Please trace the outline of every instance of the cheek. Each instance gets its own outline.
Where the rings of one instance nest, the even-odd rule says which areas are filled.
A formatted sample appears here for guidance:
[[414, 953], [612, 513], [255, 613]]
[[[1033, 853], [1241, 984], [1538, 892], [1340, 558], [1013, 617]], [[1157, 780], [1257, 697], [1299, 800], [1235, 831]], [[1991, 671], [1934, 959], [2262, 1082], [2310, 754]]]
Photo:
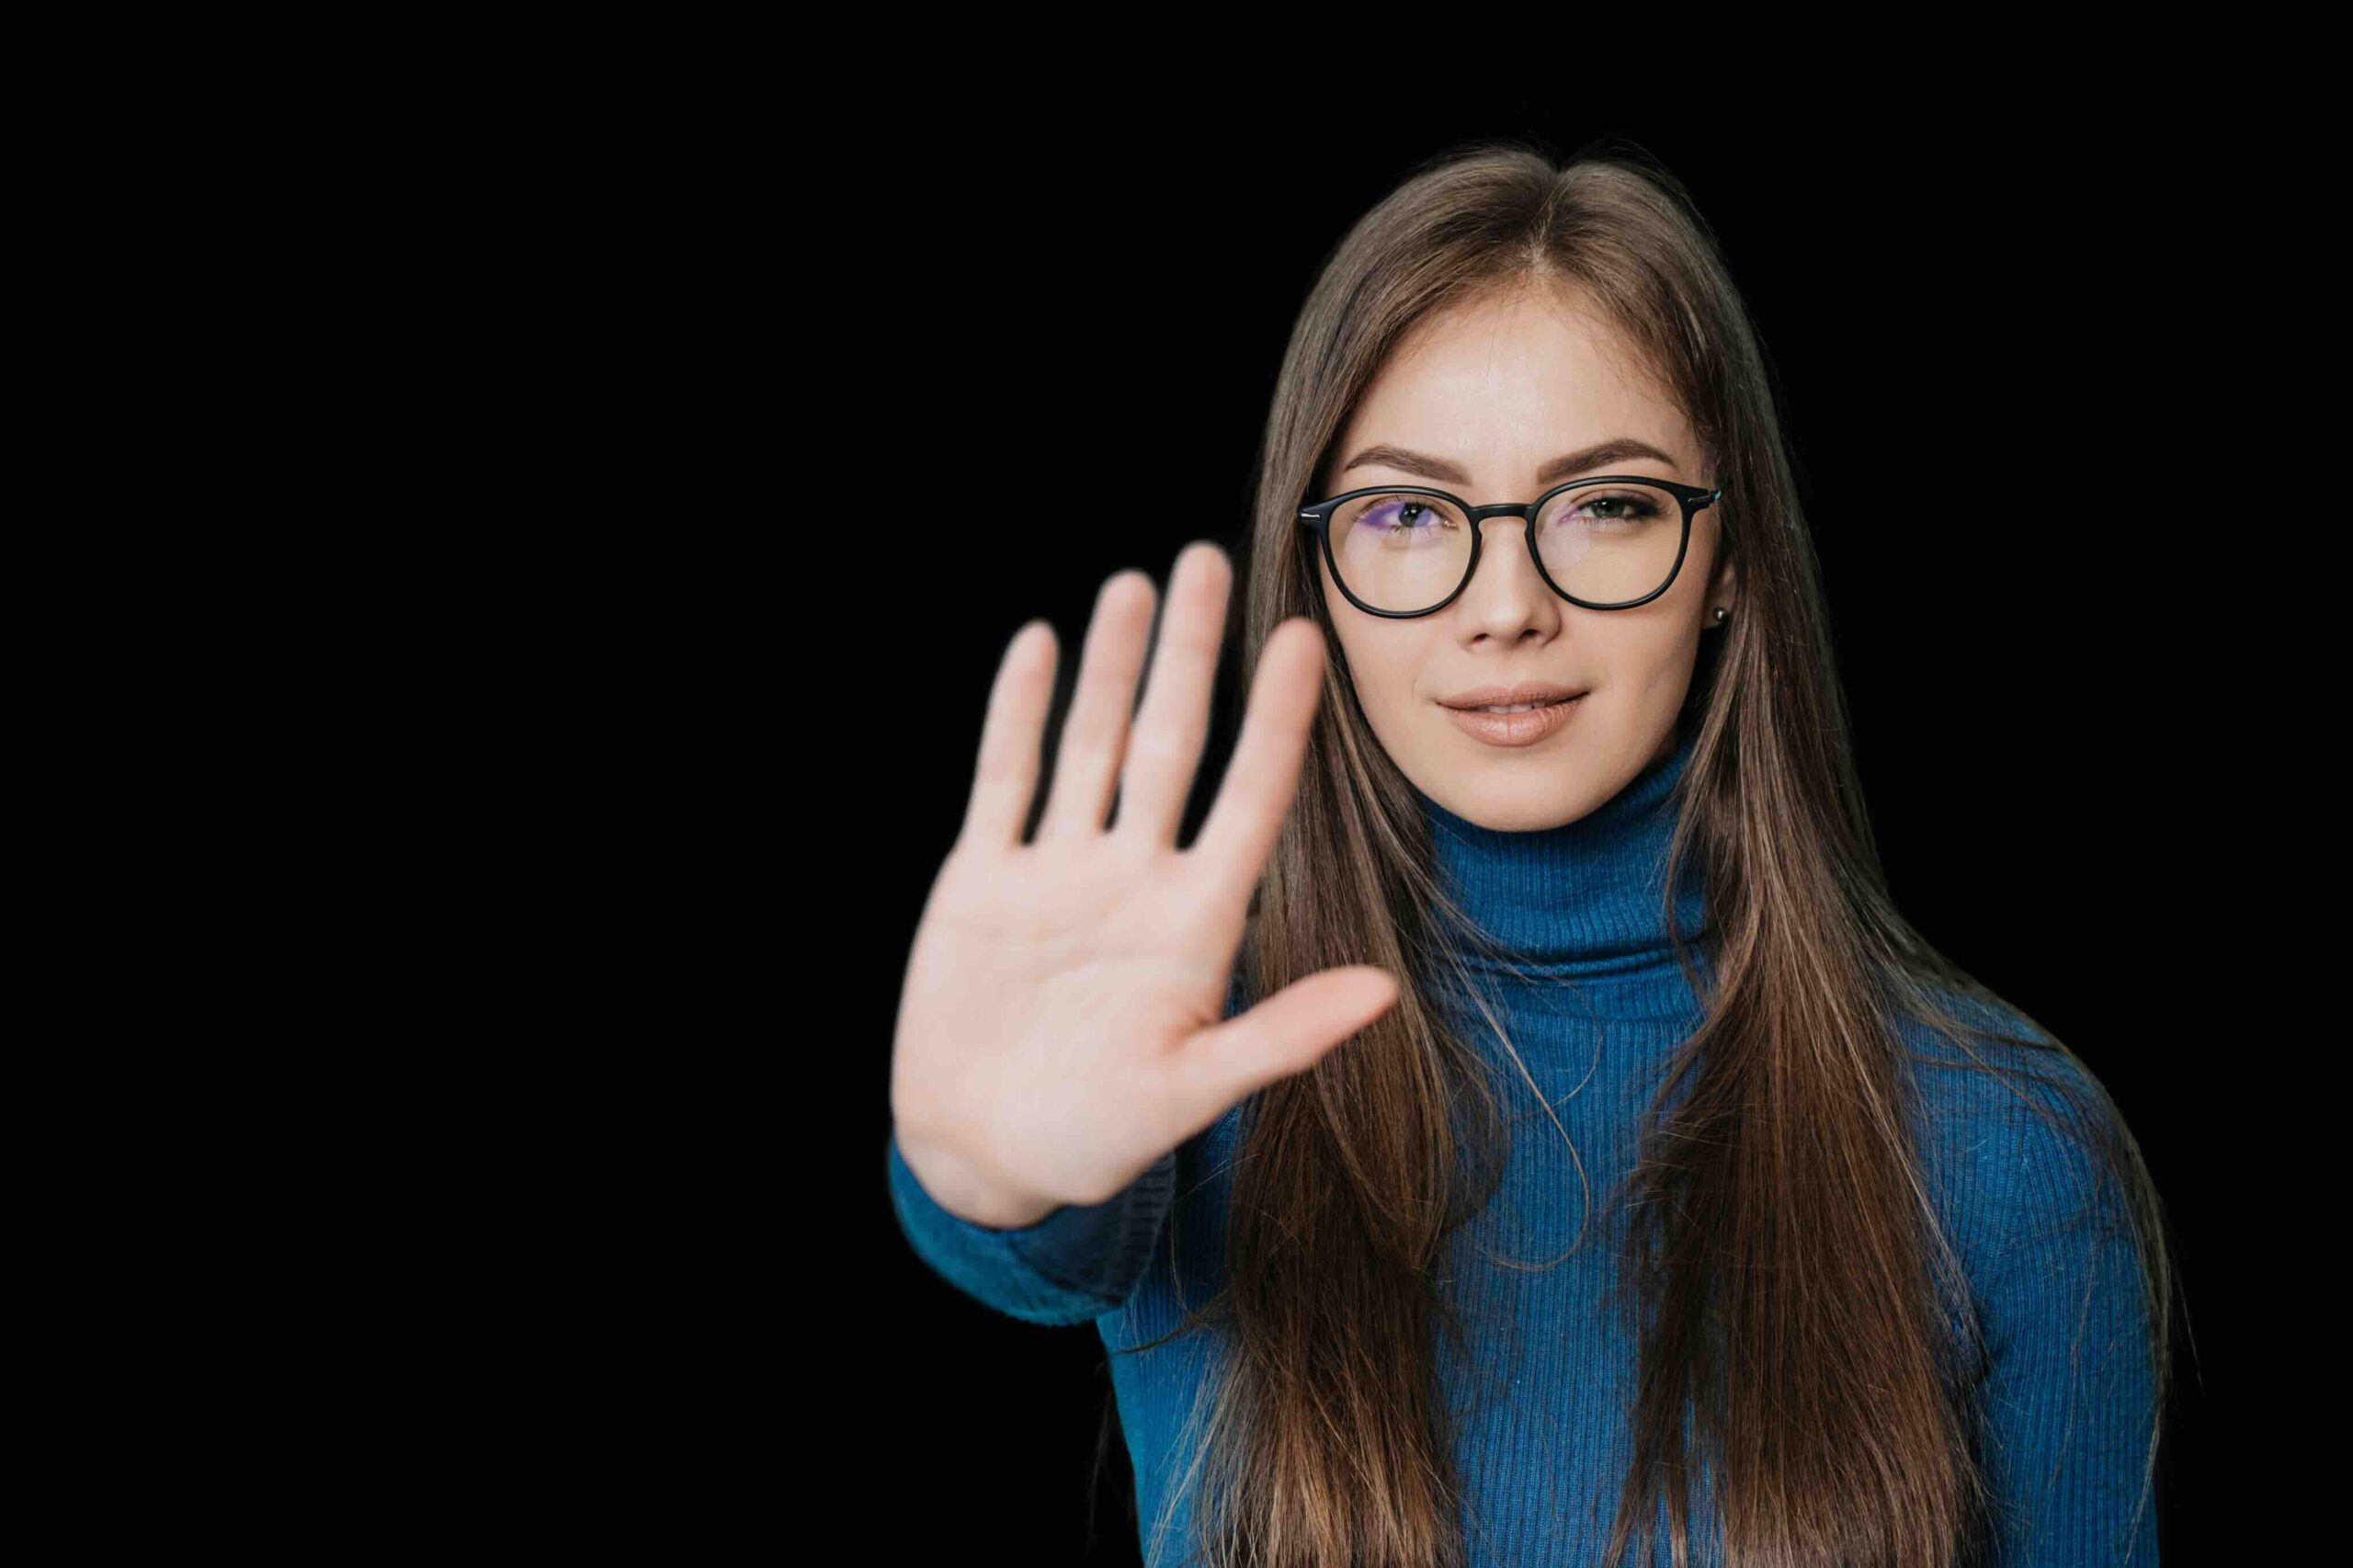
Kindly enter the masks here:
[[1338, 593], [1319, 560], [1318, 576], [1334, 636], [1326, 655], [1345, 661], [1346, 674], [1367, 717], [1409, 716], [1416, 701], [1425, 660], [1429, 656], [1429, 634], [1414, 622], [1386, 620], [1362, 615]]
[[1424, 657], [1419, 639], [1403, 635], [1383, 636], [1380, 627], [1357, 634], [1350, 666], [1360, 701], [1369, 712], [1401, 721], [1411, 719], [1419, 695]]
[[1687, 676], [1697, 643], [1694, 619], [1687, 607], [1673, 600], [1680, 583], [1649, 608], [1663, 612], [1655, 614], [1632, 613], [1615, 618], [1606, 631], [1597, 630], [1586, 641], [1587, 658], [1580, 663], [1586, 673], [1624, 698], [1638, 699], [1642, 691]]
[[1333, 621], [1336, 641], [1328, 653], [1344, 661], [1346, 673], [1360, 705], [1369, 715], [1401, 712], [1412, 705], [1420, 665], [1418, 644], [1408, 637], [1383, 635], [1382, 626], [1365, 624], [1365, 617], [1336, 613]]

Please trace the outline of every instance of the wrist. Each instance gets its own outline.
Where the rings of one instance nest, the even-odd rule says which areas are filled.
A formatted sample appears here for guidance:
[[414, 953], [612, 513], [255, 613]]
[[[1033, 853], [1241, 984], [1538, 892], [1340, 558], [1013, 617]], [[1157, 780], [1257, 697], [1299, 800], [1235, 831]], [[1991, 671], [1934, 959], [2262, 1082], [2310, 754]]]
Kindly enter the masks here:
[[980, 1173], [963, 1157], [894, 1129], [903, 1161], [932, 1200], [947, 1212], [971, 1223], [995, 1230], [1025, 1229], [1039, 1222], [1065, 1205], [1057, 1200], [1015, 1191]]

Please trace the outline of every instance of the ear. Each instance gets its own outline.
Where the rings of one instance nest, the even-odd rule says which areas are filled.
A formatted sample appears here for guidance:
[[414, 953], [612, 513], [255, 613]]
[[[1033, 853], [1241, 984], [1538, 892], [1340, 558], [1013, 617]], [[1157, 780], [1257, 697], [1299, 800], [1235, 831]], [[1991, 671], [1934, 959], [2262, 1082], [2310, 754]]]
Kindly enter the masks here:
[[1739, 581], [1738, 562], [1734, 558], [1725, 557], [1719, 560], [1711, 576], [1705, 615], [1709, 624], [1713, 624], [1715, 607], [1737, 609]]

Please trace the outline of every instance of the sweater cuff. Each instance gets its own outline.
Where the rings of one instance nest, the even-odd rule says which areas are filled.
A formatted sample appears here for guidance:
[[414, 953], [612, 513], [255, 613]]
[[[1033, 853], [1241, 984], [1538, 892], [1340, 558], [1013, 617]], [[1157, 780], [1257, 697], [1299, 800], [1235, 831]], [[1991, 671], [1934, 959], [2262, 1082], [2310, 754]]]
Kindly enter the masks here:
[[1075, 1324], [1122, 1306], [1145, 1269], [1175, 1190], [1175, 1150], [1165, 1154], [1120, 1194], [1098, 1205], [1063, 1205], [1029, 1225], [1006, 1230], [983, 1225], [947, 1210], [925, 1189], [904, 1160], [893, 1129], [887, 1149], [889, 1184], [896, 1217], [911, 1245], [933, 1269], [967, 1294], [997, 1311], [1029, 1322]]

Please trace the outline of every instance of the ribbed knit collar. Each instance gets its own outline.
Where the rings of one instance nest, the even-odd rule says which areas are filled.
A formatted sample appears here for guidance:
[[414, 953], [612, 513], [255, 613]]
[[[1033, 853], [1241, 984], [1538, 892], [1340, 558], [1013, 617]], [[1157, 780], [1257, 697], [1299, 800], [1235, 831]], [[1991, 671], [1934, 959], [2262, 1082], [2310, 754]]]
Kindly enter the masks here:
[[[1660, 903], [1676, 811], [1675, 788], [1686, 771], [1696, 736], [1687, 731], [1673, 749], [1585, 816], [1557, 827], [1524, 832], [1486, 828], [1458, 816], [1416, 789], [1429, 820], [1438, 874], [1443, 886], [1482, 926], [1547, 979], [1620, 980], [1689, 994], [1670, 940]], [[1707, 916], [1704, 883], [1696, 857], [1689, 858], [1677, 889], [1676, 916], [1688, 943], [1701, 936]], [[1493, 971], [1494, 966], [1473, 949], [1461, 956], [1477, 971]]]

